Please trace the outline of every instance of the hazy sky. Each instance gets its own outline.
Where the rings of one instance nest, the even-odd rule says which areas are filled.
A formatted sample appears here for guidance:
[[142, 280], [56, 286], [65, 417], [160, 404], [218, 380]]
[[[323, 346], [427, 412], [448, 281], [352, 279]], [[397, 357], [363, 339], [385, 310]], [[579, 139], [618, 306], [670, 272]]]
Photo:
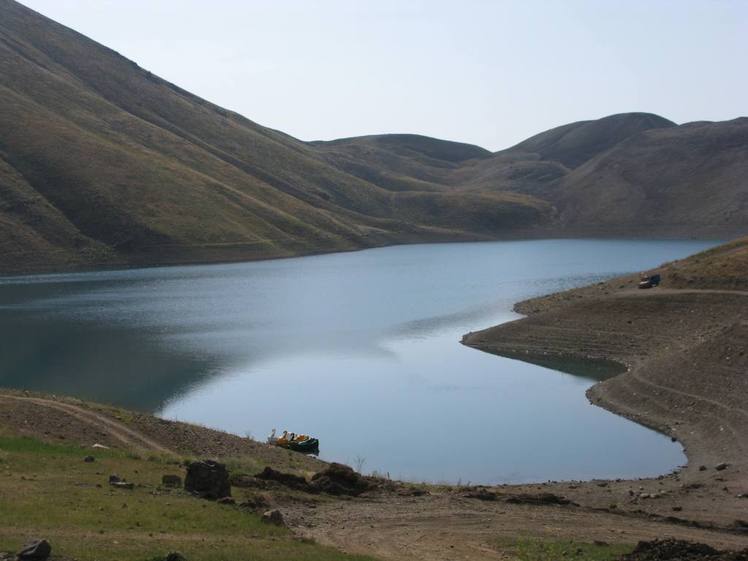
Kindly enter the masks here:
[[507, 147], [533, 134], [563, 123], [629, 111], [650, 111], [679, 122], [728, 119], [748, 113], [748, 0], [623, 0], [507, 1], [493, 0], [21, 0], [24, 4], [113, 48], [145, 68], [213, 102], [236, 111], [253, 120], [307, 140], [390, 132], [409, 132], [474, 143], [493, 150]]

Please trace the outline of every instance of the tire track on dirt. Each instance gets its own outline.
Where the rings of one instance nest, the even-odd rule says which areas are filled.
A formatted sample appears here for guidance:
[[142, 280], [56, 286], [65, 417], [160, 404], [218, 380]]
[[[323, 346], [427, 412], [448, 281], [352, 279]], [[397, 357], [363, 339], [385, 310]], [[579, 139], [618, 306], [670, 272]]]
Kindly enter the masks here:
[[142, 433], [130, 428], [124, 424], [109, 417], [69, 403], [40, 398], [5, 395], [0, 395], [0, 399], [27, 402], [42, 407], [59, 411], [71, 416], [84, 423], [106, 431], [111, 437], [129, 448], [175, 456], [177, 453]]

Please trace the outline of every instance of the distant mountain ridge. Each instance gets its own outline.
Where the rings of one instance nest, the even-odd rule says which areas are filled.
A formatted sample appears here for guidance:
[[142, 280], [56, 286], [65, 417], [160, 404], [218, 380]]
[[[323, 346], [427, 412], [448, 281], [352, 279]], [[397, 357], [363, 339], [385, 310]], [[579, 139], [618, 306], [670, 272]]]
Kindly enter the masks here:
[[508, 149], [505, 153], [525, 155], [530, 158], [534, 156], [542, 160], [556, 161], [568, 168], [573, 169], [629, 138], [650, 129], [676, 127], [675, 123], [657, 115], [646, 113], [628, 113], [614, 115], [591, 121], [583, 121], [561, 126], [538, 134]]
[[379, 135], [305, 143], [207, 102], [163, 80], [107, 48], [10, 0], [0, 2], [0, 272], [268, 258], [424, 241], [477, 240], [590, 232], [610, 236], [646, 223], [648, 231], [634, 235], [721, 236], [748, 231], [745, 179], [748, 126], [746, 120], [680, 125], [652, 114], [630, 113], [566, 125], [538, 134], [511, 148], [495, 153], [473, 145], [405, 134]]

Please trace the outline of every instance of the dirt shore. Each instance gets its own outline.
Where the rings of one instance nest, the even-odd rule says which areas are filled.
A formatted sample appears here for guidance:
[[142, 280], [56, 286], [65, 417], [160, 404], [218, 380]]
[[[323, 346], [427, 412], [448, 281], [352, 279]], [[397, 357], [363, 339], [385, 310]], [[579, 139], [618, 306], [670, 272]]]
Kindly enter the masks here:
[[[748, 386], [748, 292], [737, 290], [658, 288], [637, 291], [633, 276], [521, 303], [515, 308], [529, 317], [464, 336], [464, 344], [493, 353], [541, 363], [557, 356], [615, 361], [626, 366], [626, 372], [594, 385], [587, 393], [592, 402], [673, 437], [683, 444], [689, 463], [676, 474], [661, 478], [656, 499], [641, 500], [641, 492], [618, 502], [618, 512], [644, 511], [664, 516], [674, 516], [706, 525], [727, 527], [747, 518], [748, 501], [744, 496], [748, 489], [748, 408], [744, 400]], [[593, 493], [582, 502], [600, 505]], [[620, 483], [612, 483], [608, 487], [612, 497]]]

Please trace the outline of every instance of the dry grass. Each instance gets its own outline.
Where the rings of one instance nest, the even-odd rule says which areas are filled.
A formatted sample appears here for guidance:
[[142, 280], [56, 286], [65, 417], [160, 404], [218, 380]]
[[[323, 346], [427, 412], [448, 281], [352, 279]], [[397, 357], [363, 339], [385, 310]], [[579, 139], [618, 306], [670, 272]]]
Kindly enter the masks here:
[[[182, 474], [182, 468], [169, 460], [156, 457], [144, 459], [114, 450], [95, 451], [96, 462], [84, 463], [82, 458], [90, 452], [75, 446], [43, 443], [34, 439], [0, 436], [0, 550], [14, 551], [27, 539], [45, 537], [52, 543], [55, 553], [81, 560], [141, 561], [164, 556], [171, 551], [179, 551], [189, 558], [209, 561], [228, 560], [351, 560], [364, 558], [344, 555], [331, 549], [295, 539], [287, 530], [263, 524], [256, 514], [194, 498], [182, 492], [159, 489], [161, 475], [168, 473]], [[114, 472], [137, 485], [132, 491], [113, 489], [107, 483], [107, 477]]]

